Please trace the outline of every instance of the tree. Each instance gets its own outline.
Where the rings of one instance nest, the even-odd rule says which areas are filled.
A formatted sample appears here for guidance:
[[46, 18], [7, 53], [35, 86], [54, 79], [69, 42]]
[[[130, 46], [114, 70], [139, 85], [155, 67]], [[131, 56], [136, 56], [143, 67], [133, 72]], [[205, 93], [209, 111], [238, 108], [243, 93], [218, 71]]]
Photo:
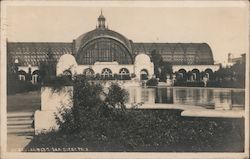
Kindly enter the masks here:
[[166, 81], [166, 77], [168, 74], [171, 78], [173, 72], [172, 65], [171, 63], [167, 62], [163, 62], [161, 68], [162, 72], [161, 70], [160, 79], [162, 81]]
[[166, 80], [166, 76], [169, 75], [171, 76], [173, 72], [172, 68], [172, 64], [168, 62], [163, 61], [163, 58], [162, 57], [157, 50], [153, 50], [151, 53], [151, 59], [154, 64], [154, 71], [156, 78], [160, 78], [161, 81], [165, 81]]
[[[99, 84], [93, 84], [88, 82], [84, 76], [80, 75], [76, 76], [73, 82], [73, 89], [74, 87], [73, 96], [73, 107], [69, 110], [65, 112], [65, 120], [60, 122], [69, 122], [64, 124], [59, 124], [63, 127], [60, 128], [67, 130], [65, 131], [75, 131], [73, 130], [79, 131], [83, 130], [90, 126], [91, 122], [99, 118], [102, 114], [103, 106], [104, 108], [103, 102], [101, 98], [101, 94], [103, 94], [103, 89], [101, 85]], [[73, 113], [71, 115], [67, 115], [67, 112]]]
[[18, 65], [14, 63], [11, 62], [7, 64], [7, 93], [10, 94], [15, 93], [17, 91], [16, 88], [18, 85], [18, 80], [19, 82], [18, 75]]
[[217, 81], [219, 81], [221, 87], [245, 87], [245, 64], [244, 62], [242, 63], [237, 63], [230, 67], [223, 68], [219, 68], [219, 70], [214, 73], [214, 76]]
[[110, 87], [109, 88], [109, 92], [108, 92], [106, 100], [105, 100], [107, 105], [111, 106], [115, 108], [121, 108], [123, 111], [126, 107], [125, 108], [125, 103], [128, 99], [128, 92], [120, 87], [118, 84], [112, 83]]
[[56, 59], [55, 59], [51, 49], [49, 46], [48, 50], [46, 60], [40, 63], [39, 68], [39, 73], [41, 80], [42, 83], [46, 83], [46, 81], [50, 81], [56, 74]]
[[163, 59], [162, 57], [157, 50], [152, 50], [151, 53], [151, 59], [154, 64], [154, 73], [156, 77], [156, 78], [160, 78], [160, 76], [162, 69], [161, 71], [163, 64]]
[[41, 82], [43, 83], [48, 80], [49, 76], [48, 69], [49, 71], [49, 64], [48, 66], [47, 62], [41, 62], [39, 66], [39, 71]]
[[231, 67], [233, 76], [237, 82], [238, 83], [243, 87], [245, 87], [245, 75], [246, 67], [246, 63], [242, 62], [244, 63], [237, 63], [235, 64]]
[[[109, 92], [106, 94], [103, 89], [103, 87], [99, 84], [92, 83], [87, 80], [84, 76], [79, 75], [74, 78], [73, 85], [73, 108], [67, 108], [60, 110], [59, 114], [60, 114], [57, 118], [57, 122], [60, 126], [61, 130], [67, 133], [78, 132], [83, 132], [83, 135], [86, 131], [84, 130], [92, 131], [96, 131], [96, 127], [100, 127], [108, 118], [112, 118], [115, 116], [111, 114], [113, 113], [120, 112], [124, 112], [125, 108], [125, 103], [128, 99], [128, 95], [127, 91], [123, 89], [117, 84], [112, 84], [109, 88]], [[94, 134], [84, 134], [88, 136], [91, 135], [94, 139], [98, 133]], [[122, 109], [116, 109], [120, 107]], [[62, 118], [58, 117], [61, 116]], [[99, 132], [102, 133], [104, 132]]]

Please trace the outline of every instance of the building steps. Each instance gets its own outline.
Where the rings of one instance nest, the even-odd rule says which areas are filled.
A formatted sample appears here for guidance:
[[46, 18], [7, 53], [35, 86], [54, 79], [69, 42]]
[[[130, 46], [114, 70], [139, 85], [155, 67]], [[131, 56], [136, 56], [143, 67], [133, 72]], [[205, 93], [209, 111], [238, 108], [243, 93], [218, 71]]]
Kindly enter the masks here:
[[30, 133], [34, 134], [33, 122], [34, 116], [32, 112], [10, 112], [12, 113], [7, 113], [7, 133], [10, 134], [28, 133], [29, 135]]

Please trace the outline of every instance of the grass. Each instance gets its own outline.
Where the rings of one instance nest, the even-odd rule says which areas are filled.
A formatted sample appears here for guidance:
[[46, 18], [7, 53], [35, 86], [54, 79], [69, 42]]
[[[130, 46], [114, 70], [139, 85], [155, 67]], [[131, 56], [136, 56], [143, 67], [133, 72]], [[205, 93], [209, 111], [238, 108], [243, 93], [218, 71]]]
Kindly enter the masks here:
[[34, 112], [39, 109], [40, 109], [41, 103], [41, 98], [40, 91], [32, 91], [34, 92], [21, 93], [12, 95], [8, 95], [7, 98], [7, 112]]

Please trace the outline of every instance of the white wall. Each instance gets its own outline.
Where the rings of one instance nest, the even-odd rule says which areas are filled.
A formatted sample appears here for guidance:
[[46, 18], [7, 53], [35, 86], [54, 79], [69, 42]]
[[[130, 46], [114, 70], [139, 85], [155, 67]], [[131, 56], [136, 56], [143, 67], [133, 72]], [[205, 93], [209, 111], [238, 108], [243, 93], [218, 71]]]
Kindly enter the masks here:
[[154, 64], [153, 63], [149, 63], [144, 65], [139, 65], [135, 64], [134, 68], [135, 66], [135, 73], [137, 78], [140, 79], [140, 74], [141, 70], [146, 69], [148, 72], [148, 76], [149, 80], [153, 75], [154, 73]]
[[185, 69], [187, 71], [185, 72], [192, 71], [193, 69], [197, 69], [201, 72], [207, 70], [205, 69], [210, 69], [214, 72], [218, 70], [220, 67], [220, 65], [216, 64], [218, 65], [173, 65], [173, 72], [177, 72], [181, 69]]
[[77, 62], [76, 64], [75, 57], [73, 55], [67, 54], [65, 54], [61, 56], [57, 64], [56, 73], [57, 76], [63, 74], [64, 71], [66, 70], [70, 70], [72, 74], [76, 74], [77, 72]]
[[76, 74], [83, 74], [84, 70], [88, 68], [90, 68], [94, 70], [95, 74], [99, 73], [100, 75], [105, 67], [111, 69], [113, 75], [114, 74], [119, 74], [120, 69], [124, 68], [128, 69], [130, 74], [135, 73], [137, 79], [140, 79], [140, 74], [141, 70], [145, 69], [149, 72], [148, 73], [150, 79], [153, 75], [154, 73], [154, 64], [150, 61], [150, 57], [149, 56], [145, 54], [141, 54], [137, 55], [135, 59], [135, 63], [132, 65], [121, 65], [114, 61], [115, 62], [95, 62], [94, 65], [77, 65], [74, 56], [68, 54], [64, 54], [66, 55], [61, 56], [57, 65], [57, 75], [61, 75], [66, 70], [70, 70], [73, 75]]
[[73, 97], [73, 87], [71, 86], [65, 86], [59, 90], [55, 90], [51, 87], [42, 87], [41, 90], [41, 110], [44, 111], [48, 111], [48, 110], [52, 111], [56, 111], [63, 106], [68, 107], [68, 108], [72, 106], [73, 106], [73, 102], [71, 97]]
[[[18, 71], [22, 70], [26, 72], [27, 73], [28, 73], [29, 67], [28, 66], [18, 66]], [[39, 67], [37, 66], [32, 66], [30, 67], [31, 69], [31, 73], [35, 72], [33, 71], [39, 70]]]
[[78, 65], [77, 70], [77, 74], [81, 74], [83, 73], [85, 69], [90, 68], [94, 70], [95, 74], [97, 73], [101, 74], [103, 69], [106, 68], [107, 68], [111, 69], [113, 74], [119, 74], [120, 69], [125, 68], [127, 68], [128, 69], [130, 74], [133, 73], [134, 73], [134, 65], [120, 65], [116, 62], [97, 62], [93, 65]]
[[42, 132], [50, 131], [52, 129], [58, 130], [58, 126], [55, 119], [55, 116], [58, 112], [58, 110], [64, 107], [69, 108], [73, 106], [73, 102], [71, 97], [73, 96], [73, 87], [69, 86], [67, 86], [58, 91], [54, 91], [51, 87], [42, 87], [41, 90], [41, 110], [36, 111], [34, 115], [35, 121], [35, 133], [38, 134]]

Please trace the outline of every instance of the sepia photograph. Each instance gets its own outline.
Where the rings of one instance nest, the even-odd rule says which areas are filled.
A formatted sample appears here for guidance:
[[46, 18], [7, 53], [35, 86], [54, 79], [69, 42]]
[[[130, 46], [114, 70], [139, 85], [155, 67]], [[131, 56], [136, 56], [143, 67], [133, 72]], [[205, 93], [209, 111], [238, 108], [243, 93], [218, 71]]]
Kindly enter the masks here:
[[140, 158], [249, 158], [249, 1], [87, 1], [74, 1], [70, 2], [62, 1], [1, 1], [1, 158]]

